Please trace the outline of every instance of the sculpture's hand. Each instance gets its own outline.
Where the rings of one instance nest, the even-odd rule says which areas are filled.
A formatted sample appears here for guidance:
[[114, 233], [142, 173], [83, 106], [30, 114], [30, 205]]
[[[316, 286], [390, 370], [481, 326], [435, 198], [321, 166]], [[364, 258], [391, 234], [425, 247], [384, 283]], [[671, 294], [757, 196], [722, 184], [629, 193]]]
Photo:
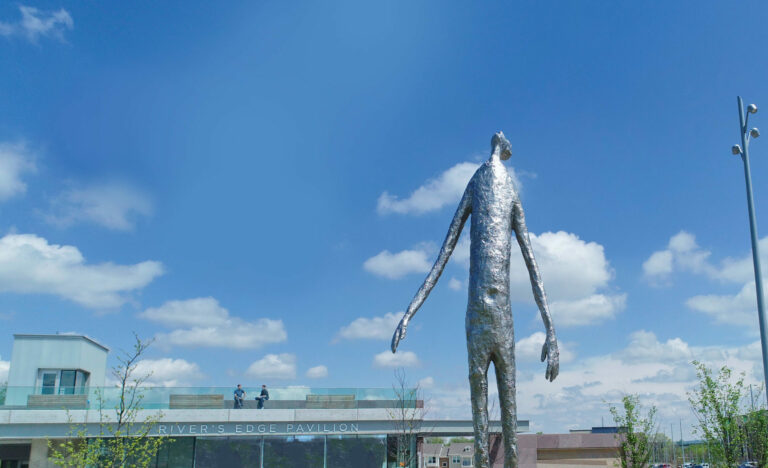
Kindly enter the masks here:
[[406, 334], [408, 321], [406, 317], [403, 317], [396, 329], [393, 336], [391, 344], [391, 349], [393, 353], [395, 353], [400, 341], [405, 338]]
[[547, 364], [545, 376], [547, 380], [552, 381], [556, 378], [559, 372], [559, 352], [556, 338], [555, 338], [554, 333], [548, 333], [542, 349], [541, 358], [541, 362], [547, 360]]

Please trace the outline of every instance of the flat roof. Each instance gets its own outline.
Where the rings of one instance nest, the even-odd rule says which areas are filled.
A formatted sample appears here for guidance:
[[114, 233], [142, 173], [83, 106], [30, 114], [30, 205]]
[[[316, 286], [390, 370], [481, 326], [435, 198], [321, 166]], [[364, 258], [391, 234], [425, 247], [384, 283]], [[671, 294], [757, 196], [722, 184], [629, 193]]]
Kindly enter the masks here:
[[85, 335], [63, 333], [65, 334], [14, 334], [14, 339], [20, 338], [23, 339], [70, 339], [82, 339], [89, 342], [98, 347], [101, 348], [107, 352], [111, 349], [100, 343], [94, 339]]

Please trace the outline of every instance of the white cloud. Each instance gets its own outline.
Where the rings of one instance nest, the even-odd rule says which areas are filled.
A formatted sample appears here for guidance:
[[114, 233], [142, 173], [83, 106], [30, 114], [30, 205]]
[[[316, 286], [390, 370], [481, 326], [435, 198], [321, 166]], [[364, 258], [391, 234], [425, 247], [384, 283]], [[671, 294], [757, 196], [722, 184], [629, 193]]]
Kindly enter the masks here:
[[690, 298], [686, 301], [686, 305], [692, 309], [710, 316], [718, 323], [744, 325], [751, 327], [757, 327], [757, 315], [755, 282], [751, 281], [743, 286], [741, 290], [735, 295], [698, 295]]
[[0, 384], [7, 382], [8, 375], [10, 367], [10, 363], [11, 362], [7, 361], [0, 360]]
[[0, 36], [22, 36], [35, 44], [40, 37], [49, 37], [60, 41], [64, 41], [64, 31], [73, 29], [73, 20], [69, 13], [64, 9], [44, 11], [34, 7], [29, 6], [19, 5], [19, 9], [21, 14], [21, 20], [15, 23], [0, 22]]
[[[544, 283], [554, 321], [557, 326], [574, 326], [598, 323], [612, 318], [625, 307], [626, 294], [598, 293], [608, 288], [614, 274], [605, 255], [603, 246], [594, 242], [587, 242], [579, 238], [576, 234], [559, 231], [557, 232], [545, 232], [539, 235], [530, 234], [531, 243]], [[533, 303], [533, 296], [531, 290], [530, 277], [519, 249], [513, 249], [510, 270], [510, 295], [513, 300]]]
[[421, 389], [428, 389], [433, 387], [434, 385], [434, 378], [430, 376], [423, 378], [418, 381], [418, 387]]
[[80, 222], [92, 223], [112, 230], [129, 231], [134, 228], [138, 217], [151, 215], [153, 210], [152, 202], [147, 195], [134, 187], [121, 183], [107, 183], [88, 187], [67, 190], [53, 199], [51, 203], [51, 211], [44, 216], [49, 222], [64, 227]]
[[307, 395], [312, 394], [312, 388], [307, 386], [299, 385], [289, 385], [287, 386], [283, 386], [279, 388], [270, 389], [271, 397], [272, 399], [287, 400], [305, 400]]
[[616, 354], [616, 356], [629, 363], [660, 362], [669, 361], [667, 362], [690, 361], [693, 359], [693, 353], [689, 345], [679, 338], [670, 339], [665, 342], [660, 342], [654, 333], [642, 329], [631, 334], [629, 343], [624, 350]]
[[[392, 195], [385, 191], [379, 196], [377, 208], [379, 214], [397, 213], [402, 214], [422, 214], [440, 209], [446, 205], [458, 202], [462, 195], [470, 179], [480, 165], [476, 163], [462, 162], [448, 169], [435, 179], [431, 179], [412, 193], [408, 198], [402, 199]], [[511, 169], [510, 174], [515, 173]]]
[[193, 382], [197, 381], [204, 377], [198, 365], [187, 361], [183, 359], [161, 358], [162, 359], [145, 359], [137, 362], [134, 375], [138, 377], [150, 375], [144, 385], [153, 386], [171, 387], [182, 386], [188, 386]]
[[[753, 258], [750, 250], [747, 254], [739, 258], [726, 257], [722, 262], [718, 270], [718, 278], [723, 282], [744, 283], [754, 280], [754, 273]], [[765, 276], [768, 272], [766, 264], [768, 261], [768, 235], [758, 241], [758, 246], [761, 256], [761, 260], [762, 274]]]
[[658, 278], [663, 279], [676, 270], [707, 275], [711, 277], [717, 277], [717, 270], [708, 262], [711, 252], [701, 249], [696, 242], [695, 236], [685, 231], [682, 231], [671, 237], [666, 250], [654, 252], [643, 264], [644, 275], [650, 279]]
[[268, 354], [261, 359], [254, 362], [250, 365], [246, 372], [247, 376], [256, 378], [273, 379], [294, 379], [296, 376], [296, 355], [285, 353], [279, 354]]
[[429, 271], [432, 266], [428, 259], [426, 250], [406, 250], [393, 254], [386, 249], [375, 256], [370, 258], [365, 261], [363, 266], [365, 270], [376, 275], [391, 279], [397, 279], [412, 273], [425, 273]]
[[157, 334], [157, 340], [170, 345], [193, 347], [220, 347], [234, 349], [256, 349], [268, 344], [283, 342], [287, 338], [282, 320], [260, 319], [254, 322], [246, 322], [239, 319], [233, 318], [228, 325], [207, 327], [195, 327], [188, 329], [178, 329], [166, 334]]
[[388, 350], [374, 355], [373, 366], [377, 368], [387, 368], [412, 367], [420, 365], [420, 361], [415, 353], [411, 351], [398, 351], [396, 354]]
[[663, 276], [672, 273], [673, 269], [673, 253], [668, 250], [654, 252], [643, 264], [643, 270], [645, 275], [650, 277], [657, 276]]
[[315, 366], [307, 370], [306, 375], [309, 378], [324, 378], [328, 376], [328, 371], [327, 367], [323, 365], [318, 365], [320, 366]]
[[36, 171], [33, 156], [24, 143], [0, 143], [0, 202], [5, 201], [17, 195], [22, 194], [26, 191], [26, 185], [22, 178], [23, 174]]
[[369, 318], [363, 317], [355, 319], [348, 325], [341, 328], [337, 335], [336, 342], [340, 339], [366, 339], [387, 340], [391, 338], [394, 331], [403, 315], [403, 312], [397, 313], [387, 313], [383, 316]]
[[756, 361], [761, 361], [762, 357], [761, 342], [758, 340], [744, 347], [739, 349], [738, 354], [739, 358], [746, 360]]
[[158, 334], [156, 338], [161, 345], [170, 345], [204, 347], [221, 347], [233, 349], [256, 349], [265, 345], [286, 341], [287, 335], [282, 320], [262, 318], [252, 321], [247, 321], [230, 315], [227, 309], [221, 307], [216, 298], [207, 297], [185, 300], [175, 300], [166, 302], [160, 307], [147, 309], [138, 316], [170, 326], [189, 327], [172, 330], [171, 332]]
[[[726, 257], [717, 265], [710, 262], [711, 252], [702, 248], [697, 244], [695, 236], [685, 231], [680, 231], [679, 233], [671, 237], [667, 249], [653, 253], [643, 265], [644, 275], [650, 279], [666, 279], [672, 272], [684, 272], [703, 275], [711, 279], [726, 283], [745, 283], [754, 279], [754, 273], [751, 252], [739, 258]], [[768, 262], [768, 236], [759, 240], [759, 246], [763, 263]]]
[[[542, 348], [546, 338], [545, 332], [535, 332], [530, 336], [517, 340], [515, 347], [515, 358], [521, 360], [531, 362], [540, 362]], [[570, 350], [570, 345], [558, 341], [558, 347], [560, 355], [560, 362], [565, 363], [572, 362], [575, 356]]]
[[[531, 233], [530, 238], [536, 261], [539, 266], [549, 301], [552, 315], [556, 326], [577, 326], [598, 323], [612, 318], [625, 307], [626, 294], [612, 294], [606, 291], [609, 287], [614, 273], [605, 255], [603, 246], [597, 243], [584, 241], [575, 234], [562, 231], [556, 232], [545, 232], [539, 235]], [[519, 248], [512, 248], [510, 269], [510, 296], [513, 301], [533, 303], [534, 299], [531, 289], [530, 278]]]
[[[749, 253], [739, 258], [726, 257], [718, 264], [710, 262], [711, 252], [702, 248], [697, 244], [695, 236], [685, 231], [681, 231], [670, 239], [667, 249], [653, 253], [643, 265], [644, 275], [654, 284], [659, 282], [670, 284], [671, 273], [682, 272], [704, 276], [709, 279], [724, 284], [741, 283], [741, 290], [733, 294], [707, 294], [693, 296], [686, 301], [686, 305], [692, 310], [710, 316], [716, 323], [742, 325], [753, 329], [756, 325], [756, 298], [752, 255]], [[759, 242], [763, 264], [768, 263], [768, 237], [764, 237]], [[763, 275], [767, 274], [764, 268]]]
[[624, 309], [626, 302], [626, 294], [620, 294], [611, 296], [603, 294], [595, 294], [584, 298], [567, 301], [555, 301], [551, 303], [552, 314], [557, 317], [557, 324], [564, 326], [578, 326], [601, 322], [613, 318], [617, 312]]
[[[594, 294], [598, 289], [606, 286], [613, 277], [613, 272], [605, 256], [603, 246], [594, 242], [584, 242], [576, 234], [560, 231], [558, 232], [545, 232], [539, 235], [530, 234], [531, 243], [536, 259], [541, 271], [548, 297], [554, 301], [561, 301], [581, 300]], [[519, 249], [513, 249], [511, 261], [511, 295], [515, 300], [532, 301], [530, 278], [521, 253]]]
[[463, 285], [462, 282], [457, 279], [453, 277], [449, 280], [448, 287], [453, 290], [455, 291], [459, 291], [463, 289]]
[[172, 326], [214, 326], [224, 324], [229, 318], [229, 313], [226, 308], [221, 307], [217, 300], [212, 297], [204, 297], [185, 300], [173, 300], [165, 302], [162, 306], [154, 308], [148, 308], [138, 316], [142, 318]]
[[79, 250], [73, 246], [49, 244], [47, 240], [32, 234], [9, 234], [0, 239], [0, 291], [16, 293], [51, 294], [70, 300], [87, 307], [108, 309], [119, 307], [129, 300], [128, 293], [142, 288], [164, 272], [161, 262], [147, 261], [132, 265], [117, 265], [112, 263], [88, 264]]

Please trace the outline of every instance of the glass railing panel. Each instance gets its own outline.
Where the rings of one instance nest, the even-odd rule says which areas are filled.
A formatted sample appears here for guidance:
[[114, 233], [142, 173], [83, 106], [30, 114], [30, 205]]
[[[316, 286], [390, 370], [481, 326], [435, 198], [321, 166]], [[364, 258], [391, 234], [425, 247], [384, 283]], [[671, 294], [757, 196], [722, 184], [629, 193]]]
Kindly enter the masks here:
[[[287, 386], [283, 387], [269, 387], [270, 403], [265, 404], [265, 409], [276, 408], [284, 409], [322, 406], [325, 402], [329, 408], [375, 408], [400, 399], [397, 392], [390, 388], [315, 387], [305, 386]], [[45, 388], [29, 386], [31, 387], [0, 387], [0, 409], [38, 409], [45, 408], [56, 409], [59, 403], [70, 408], [113, 409], [118, 406], [121, 398], [121, 390], [116, 387], [58, 387], [54, 393], [44, 392]], [[146, 409], [229, 409], [233, 407], [235, 387], [140, 387], [136, 392], [141, 396], [140, 407]], [[255, 407], [254, 398], [260, 395], [261, 386], [245, 387], [247, 404], [245, 408]], [[403, 396], [410, 401], [412, 392], [408, 389]], [[311, 398], [310, 396], [330, 397], [338, 396], [341, 398]], [[130, 398], [130, 387], [126, 392], [126, 398]], [[315, 405], [307, 405], [311, 400]], [[381, 401], [381, 405], [371, 403]]]

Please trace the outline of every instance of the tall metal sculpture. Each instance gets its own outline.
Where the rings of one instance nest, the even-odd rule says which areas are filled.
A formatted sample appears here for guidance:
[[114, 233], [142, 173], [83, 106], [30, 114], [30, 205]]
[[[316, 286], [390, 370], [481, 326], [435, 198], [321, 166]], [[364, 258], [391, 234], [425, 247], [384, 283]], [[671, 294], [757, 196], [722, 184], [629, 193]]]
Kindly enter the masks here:
[[501, 132], [494, 135], [491, 142], [492, 151], [490, 159], [476, 171], [466, 188], [435, 263], [430, 272], [408, 307], [393, 336], [391, 347], [393, 354], [405, 336], [408, 323], [423, 303], [435, 285], [456, 245], [467, 218], [472, 215], [470, 232], [471, 236], [469, 285], [466, 326], [469, 372], [475, 441], [475, 468], [490, 468], [489, 452], [487, 396], [488, 390], [487, 373], [490, 363], [494, 363], [499, 394], [505, 453], [504, 468], [517, 467], [516, 408], [516, 387], [513, 320], [509, 297], [511, 240], [514, 231], [530, 276], [535, 301], [540, 311], [546, 330], [546, 338], [541, 355], [541, 361], [548, 360], [545, 377], [552, 382], [559, 373], [559, 353], [554, 329], [541, 276], [533, 254], [522, 207], [511, 178], [501, 161], [511, 157], [511, 145]]

